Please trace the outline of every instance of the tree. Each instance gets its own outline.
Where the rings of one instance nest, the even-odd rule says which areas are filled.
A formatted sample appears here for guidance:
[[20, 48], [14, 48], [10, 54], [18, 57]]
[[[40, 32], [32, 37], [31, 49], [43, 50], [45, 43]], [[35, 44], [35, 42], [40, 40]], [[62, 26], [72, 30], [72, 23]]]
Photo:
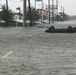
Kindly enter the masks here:
[[0, 13], [0, 19], [4, 20], [6, 23], [8, 19], [8, 21], [12, 20], [14, 15], [12, 11], [11, 10], [7, 10], [4, 4], [2, 7], [2, 11]]
[[[32, 21], [34, 21], [38, 20], [40, 16], [37, 11], [33, 8], [31, 8], [31, 17]], [[29, 10], [27, 10], [27, 21], [29, 18]]]
[[56, 21], [63, 21], [63, 18], [59, 15], [58, 14], [55, 18]]
[[62, 12], [58, 13], [61, 14], [59, 15], [63, 17], [63, 21], [65, 21], [69, 19], [68, 15]]

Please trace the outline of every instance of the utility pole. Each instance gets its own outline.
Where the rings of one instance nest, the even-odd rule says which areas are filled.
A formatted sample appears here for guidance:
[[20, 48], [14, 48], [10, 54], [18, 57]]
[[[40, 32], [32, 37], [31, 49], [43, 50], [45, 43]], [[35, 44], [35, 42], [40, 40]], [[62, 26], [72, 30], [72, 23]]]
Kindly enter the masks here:
[[6, 0], [6, 4], [7, 14], [7, 27], [8, 25], [8, 0]]
[[30, 1], [31, 0], [28, 0], [29, 8], [29, 14], [30, 26], [32, 26], [32, 22], [31, 13]]
[[62, 5], [61, 7], [61, 14], [62, 12]]
[[63, 8], [63, 22], [64, 20], [64, 6]]
[[56, 0], [57, 12], [57, 16], [58, 14], [58, 0]]
[[43, 11], [44, 7], [43, 0], [42, 1], [42, 24], [43, 22]]
[[65, 10], [63, 6], [63, 12], [64, 14], [64, 10]]
[[48, 0], [48, 4], [49, 14], [49, 25], [50, 23], [50, 0]]
[[8, 11], [8, 0], [6, 0], [6, 7]]
[[23, 26], [26, 26], [26, 0], [23, 0]]
[[52, 23], [54, 23], [54, 14], [53, 16], [54, 12], [54, 0], [52, 0]]
[[36, 9], [36, 0], [35, 1], [35, 11]]
[[58, 0], [56, 0], [57, 12], [57, 23], [58, 21]]

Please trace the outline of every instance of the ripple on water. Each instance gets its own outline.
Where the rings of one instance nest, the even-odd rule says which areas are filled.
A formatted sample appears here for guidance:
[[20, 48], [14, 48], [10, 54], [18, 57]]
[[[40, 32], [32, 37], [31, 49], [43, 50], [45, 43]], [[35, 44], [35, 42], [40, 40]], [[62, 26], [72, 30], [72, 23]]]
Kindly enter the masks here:
[[40, 70], [39, 69], [32, 66], [28, 66], [23, 64], [20, 65], [12, 66], [5, 68], [4, 69], [0, 71], [0, 75], [40, 75]]

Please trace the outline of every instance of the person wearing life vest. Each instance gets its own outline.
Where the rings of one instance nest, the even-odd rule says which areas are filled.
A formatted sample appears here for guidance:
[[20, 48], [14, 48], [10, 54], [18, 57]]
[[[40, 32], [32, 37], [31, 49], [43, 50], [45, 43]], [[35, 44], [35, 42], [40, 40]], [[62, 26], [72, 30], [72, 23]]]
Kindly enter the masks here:
[[73, 31], [73, 29], [71, 25], [68, 26], [68, 31], [71, 32]]

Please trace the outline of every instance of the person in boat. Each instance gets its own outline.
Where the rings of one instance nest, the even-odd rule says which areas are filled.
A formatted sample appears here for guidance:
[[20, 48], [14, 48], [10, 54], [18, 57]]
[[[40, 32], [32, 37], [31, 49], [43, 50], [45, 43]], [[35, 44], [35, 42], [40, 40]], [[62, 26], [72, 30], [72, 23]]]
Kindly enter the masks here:
[[48, 29], [50, 30], [54, 30], [55, 28], [56, 27], [52, 26]]
[[68, 26], [68, 31], [71, 32], [73, 31], [73, 29], [71, 25]]

